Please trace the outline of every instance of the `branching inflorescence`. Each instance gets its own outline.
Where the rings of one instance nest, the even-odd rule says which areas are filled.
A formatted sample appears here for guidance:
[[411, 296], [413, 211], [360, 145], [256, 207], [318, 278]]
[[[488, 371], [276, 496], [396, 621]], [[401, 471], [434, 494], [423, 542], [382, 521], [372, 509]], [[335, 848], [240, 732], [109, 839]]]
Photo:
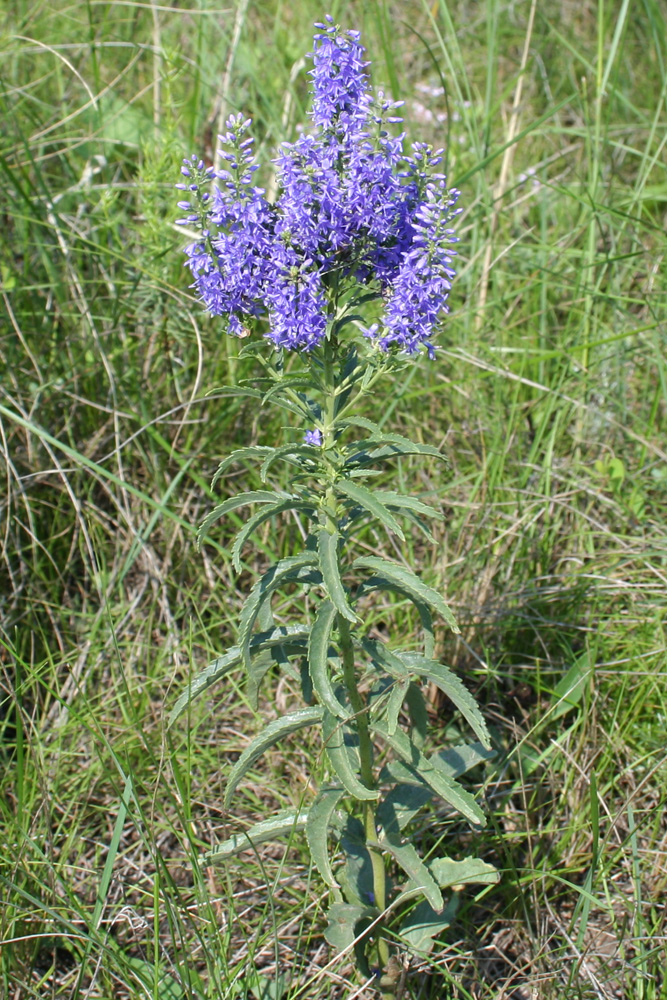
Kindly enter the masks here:
[[[291, 510], [308, 524], [303, 551], [276, 561], [253, 586], [241, 612], [238, 643], [196, 677], [171, 712], [171, 725], [198, 694], [239, 665], [245, 666], [252, 695], [273, 667], [286, 671], [300, 685], [306, 706], [272, 722], [249, 744], [229, 775], [225, 803], [264, 750], [305, 726], [320, 726], [328, 774], [310, 807], [278, 813], [213, 849], [208, 858], [226, 859], [252, 845], [304, 828], [314, 863], [332, 895], [326, 939], [340, 951], [354, 950], [361, 973], [373, 977], [384, 998], [396, 996], [398, 975], [392, 947], [424, 954], [452, 917], [442, 891], [471, 882], [487, 884], [498, 878], [493, 867], [477, 859], [421, 858], [409, 835], [416, 814], [436, 797], [474, 826], [484, 824], [484, 813], [457, 778], [491, 756], [489, 734], [478, 706], [457, 676], [434, 657], [433, 614], [439, 615], [457, 632], [455, 619], [440, 595], [405, 565], [355, 552], [355, 537], [371, 518], [389, 533], [403, 540], [402, 519], [417, 525], [433, 541], [424, 519], [442, 515], [419, 499], [365, 484], [391, 460], [404, 455], [442, 456], [435, 447], [415, 443], [353, 413], [358, 400], [386, 374], [410, 363], [423, 348], [434, 357], [433, 338], [446, 311], [451, 282], [457, 191], [447, 189], [440, 154], [419, 142], [406, 151], [404, 134], [394, 134], [398, 105], [371, 91], [358, 32], [342, 30], [328, 17], [314, 39], [311, 125], [293, 144], [284, 143], [276, 162], [278, 196], [272, 204], [254, 183], [255, 165], [248, 121], [239, 115], [228, 120], [223, 169], [207, 168], [196, 155], [183, 162], [183, 224], [200, 232], [185, 252], [195, 287], [207, 311], [223, 318], [230, 335], [262, 334], [244, 342], [264, 367], [264, 377], [233, 389], [259, 401], [277, 404], [298, 420], [300, 440], [277, 447], [253, 445], [235, 451], [219, 465], [214, 486], [234, 462], [259, 461], [264, 488], [230, 497], [208, 514], [200, 530], [200, 540], [221, 516], [249, 504], [256, 507], [232, 545], [233, 562], [240, 571], [242, 550], [262, 523]], [[374, 639], [362, 616], [375, 592], [395, 592], [415, 606], [423, 631], [422, 650], [412, 651]], [[443, 749], [428, 749], [424, 681], [443, 690], [473, 730], [478, 741]], [[294, 625], [275, 621], [272, 596], [296, 586], [315, 609], [312, 619]], [[269, 484], [276, 463], [289, 463], [291, 493]], [[272, 343], [268, 360], [262, 336]]]

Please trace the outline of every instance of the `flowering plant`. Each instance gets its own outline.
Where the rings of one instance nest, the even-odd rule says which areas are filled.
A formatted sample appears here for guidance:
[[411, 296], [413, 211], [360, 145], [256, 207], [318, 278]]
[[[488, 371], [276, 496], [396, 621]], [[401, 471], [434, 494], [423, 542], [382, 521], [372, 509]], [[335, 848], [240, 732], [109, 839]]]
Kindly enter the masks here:
[[[435, 797], [475, 826], [484, 824], [484, 813], [458, 777], [492, 755], [488, 731], [476, 702], [452, 670], [434, 658], [433, 612], [458, 633], [455, 619], [440, 595], [405, 565], [355, 552], [355, 536], [370, 517], [396, 538], [405, 539], [400, 520], [412, 522], [433, 539], [424, 520], [442, 514], [415, 497], [368, 486], [387, 461], [403, 455], [441, 456], [437, 449], [389, 432], [355, 413], [356, 404], [383, 376], [408, 364], [423, 350], [434, 357], [433, 337], [445, 312], [451, 280], [457, 194], [437, 170], [442, 156], [421, 142], [405, 149], [404, 134], [392, 134], [398, 105], [370, 92], [359, 32], [342, 30], [328, 17], [314, 38], [311, 125], [293, 144], [284, 144], [277, 159], [278, 195], [272, 204], [254, 183], [255, 163], [246, 119], [232, 116], [227, 123], [223, 169], [207, 168], [196, 155], [183, 162], [183, 224], [198, 229], [199, 236], [184, 252], [205, 309], [222, 318], [230, 334], [250, 339], [243, 349], [258, 356], [264, 376], [233, 390], [286, 410], [301, 423], [302, 440], [278, 446], [253, 445], [236, 450], [219, 464], [214, 486], [234, 462], [258, 461], [264, 488], [232, 496], [210, 512], [200, 528], [200, 542], [219, 518], [248, 504], [257, 508], [235, 537], [231, 556], [238, 571], [244, 546], [262, 523], [291, 510], [308, 523], [303, 550], [273, 563], [251, 589], [240, 615], [238, 643], [206, 668], [179, 698], [169, 718], [172, 725], [194, 698], [239, 665], [244, 665], [253, 697], [273, 666], [286, 671], [300, 686], [306, 706], [272, 721], [247, 747], [229, 774], [224, 805], [260, 756], [280, 740], [305, 727], [320, 727], [328, 776], [308, 809], [287, 810], [261, 821], [210, 851], [207, 860], [227, 859], [249, 847], [304, 827], [313, 862], [331, 892], [326, 939], [341, 952], [354, 950], [361, 974], [375, 981], [384, 998], [396, 997], [402, 972], [391, 946], [424, 953], [451, 918], [442, 891], [467, 883], [496, 881], [496, 870], [478, 859], [421, 858], [409, 837], [414, 816]], [[423, 631], [422, 650], [407, 650], [372, 637], [363, 619], [369, 596], [378, 591], [396, 592], [415, 606]], [[478, 741], [439, 750], [427, 749], [427, 712], [422, 682], [434, 684], [451, 699]], [[286, 624], [275, 621], [272, 596], [293, 585], [309, 597], [313, 620]], [[291, 492], [269, 485], [278, 462], [291, 466]]]

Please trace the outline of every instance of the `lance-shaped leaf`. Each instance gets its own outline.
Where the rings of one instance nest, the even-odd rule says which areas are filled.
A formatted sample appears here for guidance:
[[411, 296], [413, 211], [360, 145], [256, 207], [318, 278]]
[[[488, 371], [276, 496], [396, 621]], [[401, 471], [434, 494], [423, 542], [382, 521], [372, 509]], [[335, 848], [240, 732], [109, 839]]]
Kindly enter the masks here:
[[255, 823], [245, 831], [234, 835], [204, 854], [202, 858], [202, 863], [207, 864], [221, 860], [225, 860], [246, 850], [251, 849], [267, 841], [272, 841], [302, 830], [307, 826], [308, 812], [295, 810], [284, 810], [265, 820]]
[[319, 723], [322, 718], [322, 710], [318, 707], [311, 707], [288, 714], [271, 722], [247, 747], [233, 767], [228, 779], [224, 800], [224, 806], [228, 807], [232, 796], [240, 781], [261, 755], [282, 739], [303, 728]]
[[292, 510], [305, 513], [312, 517], [316, 511], [312, 503], [291, 497], [269, 504], [252, 516], [238, 533], [231, 550], [232, 560], [235, 569], [239, 572], [241, 568], [240, 557], [243, 546], [249, 537], [262, 523], [279, 514]]
[[[187, 689], [180, 695], [168, 717], [167, 728], [171, 727], [193, 701], [215, 683], [241, 664], [242, 658], [240, 647], [234, 645], [222, 656], [217, 658], [210, 663], [195, 677], [189, 681]], [[287, 625], [268, 630], [253, 637], [250, 644], [250, 655], [284, 644], [288, 649], [298, 652], [305, 650], [311, 626], [297, 625]]]
[[[388, 442], [398, 445], [418, 449], [415, 453], [432, 455], [436, 457], [444, 458], [443, 454], [435, 446], [419, 444], [395, 432], [386, 432], [381, 426], [365, 417], [355, 416], [337, 422], [337, 426], [343, 427], [352, 426], [357, 426], [369, 432], [371, 441], [384, 443]], [[347, 447], [353, 447], [355, 443]]]
[[[487, 750], [479, 743], [468, 745], [459, 745], [431, 754], [428, 758], [429, 762], [444, 774], [447, 778], [454, 780], [482, 762], [487, 762], [495, 756], [495, 751]], [[400, 760], [394, 760], [388, 762], [382, 769], [379, 779], [381, 783], [395, 782], [422, 786], [426, 784], [414, 768]]]
[[410, 600], [419, 614], [424, 634], [424, 648], [426, 656], [432, 657], [435, 646], [435, 639], [433, 627], [433, 620], [429, 604], [418, 598], [414, 591], [400, 585], [394, 580], [390, 580], [380, 575], [373, 575], [365, 580], [357, 591], [357, 599], [365, 593], [374, 590], [380, 590], [398, 593]]
[[[248, 397], [258, 400], [260, 407], [265, 393], [253, 387], [241, 384], [233, 387], [223, 387], [217, 390], [215, 395]], [[305, 406], [301, 406], [293, 401], [278, 395], [274, 400], [280, 407], [301, 417], [309, 415]], [[248, 356], [253, 353], [258, 353], [255, 349], [257, 345], [247, 345], [242, 350], [238, 357]], [[253, 379], [258, 383], [264, 381], [260, 379]]]
[[376, 809], [376, 821], [381, 825], [388, 835], [397, 836], [401, 833], [418, 812], [432, 799], [434, 794], [431, 788], [423, 784], [418, 785], [401, 782], [390, 789]]
[[488, 750], [491, 746], [491, 739], [484, 719], [477, 703], [461, 680], [445, 665], [411, 652], [402, 652], [397, 654], [409, 670], [425, 678], [439, 688], [450, 699], [463, 715], [481, 742]]
[[263, 604], [272, 593], [285, 583], [299, 579], [301, 573], [317, 563], [317, 555], [309, 549], [299, 554], [280, 560], [269, 569], [252, 588], [242, 608], [239, 623], [239, 645], [244, 663], [249, 669], [250, 663], [250, 653], [251, 633]]
[[433, 789], [433, 791], [473, 824], [485, 825], [486, 820], [484, 815], [473, 796], [457, 783], [449, 778], [421, 752], [402, 730], [398, 729], [391, 735], [383, 720], [372, 720], [372, 727], [399, 755], [402, 759], [414, 769], [422, 780]]
[[312, 381], [306, 378], [302, 375], [284, 375], [275, 382], [265, 393], [262, 399], [262, 405], [268, 402], [276, 396], [280, 396], [284, 392], [292, 391], [296, 392], [301, 389], [308, 390], [312, 390]]
[[[399, 931], [400, 939], [416, 952], [423, 955], [428, 954], [433, 946], [433, 938], [450, 927], [456, 915], [459, 903], [458, 897], [455, 893], [449, 900], [441, 914], [437, 913], [425, 899], [419, 903], [403, 921]], [[408, 898], [407, 892], [404, 898]]]
[[198, 531], [197, 538], [197, 546], [200, 547], [212, 524], [230, 512], [243, 506], [255, 503], [276, 503], [289, 498], [289, 494], [263, 490], [258, 490], [242, 493], [230, 498], [216, 507], [206, 515]]
[[353, 564], [355, 568], [369, 568], [380, 577], [385, 579], [396, 585], [415, 601], [428, 604], [441, 614], [455, 633], [461, 633], [450, 609], [438, 592], [424, 583], [410, 569], [377, 557], [362, 557], [355, 560]]
[[336, 775], [349, 793], [359, 800], [376, 800], [379, 796], [379, 791], [367, 788], [361, 781], [359, 776], [360, 764], [357, 734], [347, 727], [336, 716], [324, 708], [322, 722], [323, 736], [325, 748], [330, 764]]
[[397, 730], [399, 716], [410, 682], [409, 678], [403, 678], [395, 681], [390, 691], [388, 702], [387, 702], [385, 715], [388, 731], [392, 735]]
[[338, 880], [347, 902], [364, 906], [375, 905], [373, 865], [366, 841], [364, 827], [356, 817], [347, 816], [340, 840], [340, 847], [345, 859], [338, 873]]
[[372, 492], [365, 487], [349, 480], [342, 479], [335, 484], [336, 492], [346, 497], [363, 508], [373, 516], [377, 518], [380, 522], [389, 532], [397, 535], [403, 541], [405, 537], [399, 524], [384, 504], [377, 498], [378, 494]]
[[312, 859], [325, 883], [331, 887], [336, 887], [337, 883], [333, 875], [330, 862], [327, 842], [329, 826], [333, 815], [338, 803], [344, 794], [344, 789], [333, 786], [326, 786], [320, 789], [308, 812], [306, 827], [306, 835]]
[[411, 737], [416, 746], [420, 748], [424, 745], [428, 729], [428, 713], [424, 696], [420, 687], [416, 684], [410, 684], [406, 693], [406, 701], [412, 725], [412, 730]]
[[406, 511], [436, 519], [441, 521], [445, 519], [443, 513], [432, 507], [413, 497], [401, 494], [391, 491], [376, 491], [375, 495], [377, 499], [391, 509]]
[[357, 929], [359, 924], [370, 924], [379, 914], [376, 908], [344, 903], [334, 903], [327, 912], [328, 925], [324, 933], [326, 941], [337, 951], [341, 952], [351, 947], [360, 933]]
[[273, 449], [273, 453], [267, 456], [260, 470], [260, 476], [262, 481], [266, 481], [267, 474], [272, 464], [277, 461], [284, 460], [303, 468], [306, 463], [301, 459], [308, 459], [312, 462], [318, 464], [322, 462], [323, 454], [322, 449], [312, 446], [304, 444], [290, 444]]
[[415, 885], [423, 894], [436, 912], [442, 911], [444, 904], [443, 898], [437, 883], [426, 866], [419, 857], [414, 847], [409, 842], [401, 842], [400, 837], [390, 834], [386, 834], [377, 843], [369, 841], [369, 846], [378, 847], [390, 854], [398, 863]]
[[428, 862], [429, 870], [441, 888], [448, 888], [454, 886], [468, 884], [496, 884], [500, 879], [500, 874], [494, 866], [477, 858], [469, 857], [458, 861], [448, 858], [439, 858]]
[[234, 450], [231, 454], [221, 461], [211, 483], [211, 489], [215, 487], [220, 478], [230, 467], [238, 462], [248, 459], [264, 459], [276, 449], [270, 447], [255, 445]]
[[399, 456], [414, 455], [427, 455], [447, 461], [446, 457], [438, 449], [428, 445], [420, 445], [398, 435], [390, 434], [383, 434], [364, 439], [351, 443], [346, 447], [347, 455], [344, 468], [362, 467], [375, 462]]
[[370, 657], [375, 664], [382, 668], [393, 677], [399, 679], [410, 678], [410, 671], [401, 658], [394, 652], [390, 650], [380, 641], [364, 638], [358, 643]]
[[341, 580], [338, 559], [338, 545], [340, 536], [338, 532], [329, 533], [323, 526], [318, 533], [318, 551], [320, 568], [327, 593], [339, 613], [348, 620], [354, 622], [358, 622], [358, 617], [350, 607], [348, 603], [346, 594]]
[[456, 778], [481, 763], [489, 761], [496, 756], [496, 752], [484, 746], [480, 743], [476, 743], [459, 745], [435, 752], [429, 756], [429, 760], [449, 777]]
[[340, 702], [335, 693], [331, 680], [329, 662], [329, 642], [332, 629], [338, 612], [332, 601], [326, 600], [321, 604], [311, 630], [308, 652], [308, 661], [310, 673], [314, 689], [321, 703], [334, 715], [346, 720], [350, 715], [350, 709]]

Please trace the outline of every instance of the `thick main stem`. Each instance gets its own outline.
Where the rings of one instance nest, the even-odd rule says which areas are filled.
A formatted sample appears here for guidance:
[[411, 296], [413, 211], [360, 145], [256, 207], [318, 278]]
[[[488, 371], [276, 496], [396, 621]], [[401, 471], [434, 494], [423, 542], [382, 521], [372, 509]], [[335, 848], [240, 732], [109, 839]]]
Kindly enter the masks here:
[[[337, 623], [343, 667], [343, 676], [359, 740], [360, 777], [363, 784], [371, 790], [375, 785], [373, 770], [373, 746], [370, 732], [368, 707], [358, 688], [355, 667], [354, 649], [349, 620], [339, 613]], [[369, 845], [377, 839], [375, 811], [372, 802], [364, 801], [363, 806], [363, 822], [368, 851], [372, 867], [374, 904], [382, 913], [386, 907], [386, 874], [381, 852]], [[324, 347], [323, 378], [326, 394], [323, 410], [323, 447], [328, 450], [335, 447], [336, 395], [335, 350], [334, 345], [327, 341]], [[333, 532], [338, 530], [333, 484], [326, 490], [323, 508], [326, 527]], [[380, 967], [384, 970], [389, 960], [389, 948], [387, 940], [380, 931], [376, 940], [377, 956]], [[394, 993], [382, 990], [383, 1000], [393, 1000]]]

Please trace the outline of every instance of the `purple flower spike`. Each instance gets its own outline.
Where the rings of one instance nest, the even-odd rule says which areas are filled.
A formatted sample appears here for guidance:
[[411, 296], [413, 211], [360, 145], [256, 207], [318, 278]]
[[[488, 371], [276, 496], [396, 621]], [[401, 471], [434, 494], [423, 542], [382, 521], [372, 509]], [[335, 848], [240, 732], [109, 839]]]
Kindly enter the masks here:
[[381, 351], [398, 350], [410, 356], [425, 348], [433, 356], [432, 339], [446, 310], [451, 281], [454, 236], [451, 227], [458, 193], [447, 190], [444, 176], [436, 172], [443, 156], [424, 143], [416, 143], [406, 153], [403, 134], [395, 134], [398, 104], [370, 91], [365, 56], [358, 32], [341, 30], [329, 15], [315, 36], [312, 57], [312, 128], [303, 132], [295, 143], [283, 143], [276, 161], [278, 192], [272, 203], [254, 181], [256, 170], [249, 120], [239, 114], [228, 118], [219, 167], [208, 167], [193, 153], [180, 168], [188, 183], [179, 182], [180, 209], [186, 214], [178, 223], [198, 230], [199, 238], [185, 250], [197, 291], [207, 311], [226, 318], [228, 333], [242, 335], [257, 324], [277, 349], [310, 353], [321, 345], [346, 300], [353, 306], [355, 297], [383, 297], [385, 313], [364, 333]]

